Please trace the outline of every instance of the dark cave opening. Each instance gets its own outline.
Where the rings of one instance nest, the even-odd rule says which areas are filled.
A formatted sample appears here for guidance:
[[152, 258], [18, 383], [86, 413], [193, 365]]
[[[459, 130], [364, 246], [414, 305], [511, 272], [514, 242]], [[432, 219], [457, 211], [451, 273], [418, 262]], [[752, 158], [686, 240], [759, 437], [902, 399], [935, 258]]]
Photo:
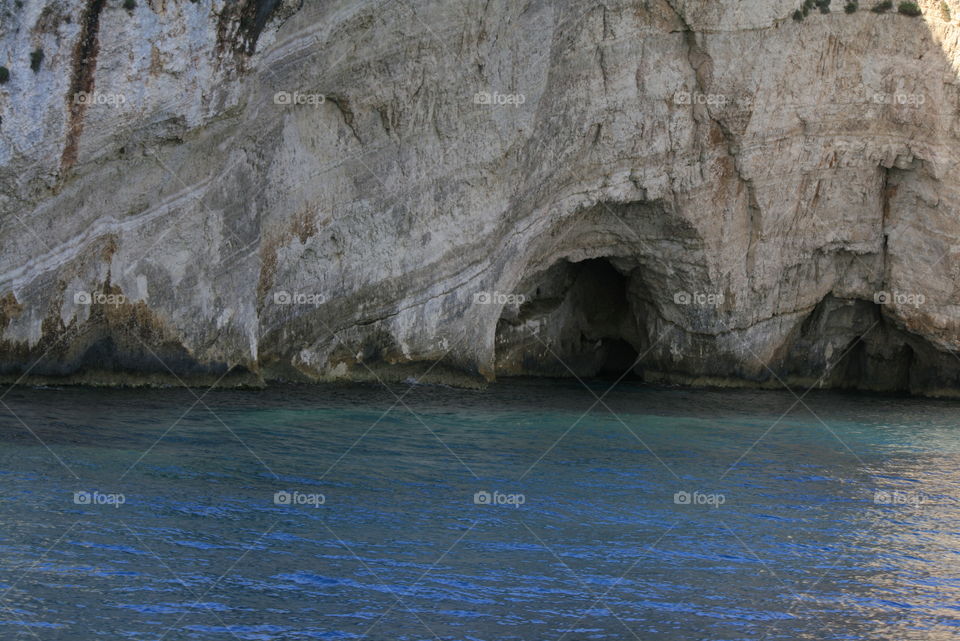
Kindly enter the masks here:
[[911, 389], [912, 372], [917, 364], [914, 350], [904, 337], [891, 328], [881, 327], [876, 335], [858, 336], [843, 351], [844, 355], [833, 369], [833, 375], [829, 381], [831, 387], [850, 390], [869, 390], [908, 394]]
[[635, 366], [638, 357], [635, 318], [629, 300], [630, 275], [622, 273], [608, 258], [594, 258], [577, 262], [561, 261], [521, 283], [522, 304], [514, 308], [506, 307], [497, 327], [496, 346], [497, 374], [503, 376], [519, 375], [596, 377], [601, 378], [638, 378]]
[[801, 324], [797, 339], [791, 346], [781, 367], [782, 376], [800, 377], [822, 386], [838, 389], [910, 394], [917, 386], [922, 387], [932, 373], [949, 364], [949, 357], [890, 321], [882, 304], [869, 301], [826, 296]]
[[606, 352], [606, 358], [595, 375], [597, 378], [617, 380], [621, 377], [625, 380], [632, 379], [639, 379], [640, 375], [634, 370], [639, 355], [636, 349], [628, 342], [620, 338], [605, 338], [601, 341]]

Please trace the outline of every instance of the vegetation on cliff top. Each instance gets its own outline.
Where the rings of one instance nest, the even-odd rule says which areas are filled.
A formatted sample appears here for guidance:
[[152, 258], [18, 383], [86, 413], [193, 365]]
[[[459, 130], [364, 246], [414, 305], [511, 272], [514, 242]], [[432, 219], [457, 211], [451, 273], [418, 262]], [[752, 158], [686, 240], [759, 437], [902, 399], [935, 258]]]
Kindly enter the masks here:
[[[801, 22], [815, 6], [824, 14], [830, 14], [831, 0], [804, 0], [803, 4], [793, 12], [792, 17], [794, 21]], [[903, 1], [898, 4], [897, 10], [900, 14], [913, 17], [922, 15], [922, 11], [916, 2], [910, 1]], [[882, 0], [869, 9], [876, 14], [885, 13], [894, 8], [893, 0]], [[844, 12], [848, 14], [856, 13], [859, 8], [859, 0], [848, 0], [844, 6]], [[951, 17], [950, 9], [946, 2], [942, 0], [941, 5], [941, 10], [944, 20], [949, 21]]]
[[922, 11], [916, 2], [908, 1], [900, 2], [898, 6], [898, 12], [901, 14], [914, 17], [921, 15]]

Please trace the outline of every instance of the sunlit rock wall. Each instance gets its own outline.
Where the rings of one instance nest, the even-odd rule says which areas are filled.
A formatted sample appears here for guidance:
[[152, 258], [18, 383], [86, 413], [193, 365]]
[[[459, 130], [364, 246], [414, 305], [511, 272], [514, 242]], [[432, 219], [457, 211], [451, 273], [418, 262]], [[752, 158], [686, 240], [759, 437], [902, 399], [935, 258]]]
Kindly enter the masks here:
[[582, 376], [628, 370], [648, 380], [735, 385], [803, 384], [950, 394], [959, 390], [960, 268], [960, 65], [957, 21], [936, 1], [921, 1], [922, 17], [873, 13], [870, 0], [848, 15], [840, 1], [794, 21], [798, 0], [487, 1], [140, 0], [129, 10], [118, 0], [28, 0], [4, 4], [0, 29], [0, 62], [10, 73], [0, 90], [0, 368], [4, 378], [113, 383], [258, 384], [275, 380], [400, 379], [412, 376], [467, 385], [516, 374]]

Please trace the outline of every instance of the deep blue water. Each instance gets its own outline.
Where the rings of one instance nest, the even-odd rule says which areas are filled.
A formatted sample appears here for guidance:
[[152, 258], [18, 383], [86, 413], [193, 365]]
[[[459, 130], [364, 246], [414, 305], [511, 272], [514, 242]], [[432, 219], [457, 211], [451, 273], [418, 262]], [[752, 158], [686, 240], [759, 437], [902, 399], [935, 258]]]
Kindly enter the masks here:
[[[589, 639], [655, 640], [832, 639], [960, 639], [960, 405], [950, 402], [812, 392], [799, 405], [791, 393], [654, 389], [623, 382], [588, 413], [596, 398], [577, 382], [519, 380], [476, 392], [424, 386], [289, 387], [260, 391], [210, 391], [199, 404], [189, 390], [122, 391], [12, 388], [0, 404], [0, 639], [84, 640], [299, 639], [583, 641]], [[486, 491], [503, 505], [484, 505]], [[608, 384], [590, 383], [599, 396]]]

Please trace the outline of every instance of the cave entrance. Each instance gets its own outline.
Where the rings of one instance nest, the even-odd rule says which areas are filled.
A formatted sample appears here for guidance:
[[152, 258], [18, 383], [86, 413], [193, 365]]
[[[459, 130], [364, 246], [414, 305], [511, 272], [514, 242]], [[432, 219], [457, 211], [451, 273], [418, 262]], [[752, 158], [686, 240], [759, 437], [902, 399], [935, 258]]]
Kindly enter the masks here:
[[604, 338], [602, 347], [606, 352], [606, 357], [595, 375], [599, 378], [616, 380], [623, 376], [624, 379], [639, 379], [639, 374], [633, 371], [639, 355], [632, 345], [623, 339], [617, 338]]
[[522, 282], [518, 291], [523, 297], [521, 304], [505, 307], [497, 326], [496, 345], [496, 367], [498, 376], [524, 375], [569, 377], [636, 378], [641, 374], [636, 366], [638, 338], [636, 315], [631, 304], [631, 275], [606, 258], [595, 258], [577, 262], [561, 261]]
[[936, 350], [893, 324], [884, 313], [882, 305], [874, 302], [843, 298], [827, 295], [816, 306], [800, 326], [798, 335], [783, 358], [781, 376], [787, 381], [792, 376], [805, 382], [816, 381], [817, 386], [840, 389], [903, 393], [909, 393], [916, 387], [924, 369], [922, 364], [936, 358]]

